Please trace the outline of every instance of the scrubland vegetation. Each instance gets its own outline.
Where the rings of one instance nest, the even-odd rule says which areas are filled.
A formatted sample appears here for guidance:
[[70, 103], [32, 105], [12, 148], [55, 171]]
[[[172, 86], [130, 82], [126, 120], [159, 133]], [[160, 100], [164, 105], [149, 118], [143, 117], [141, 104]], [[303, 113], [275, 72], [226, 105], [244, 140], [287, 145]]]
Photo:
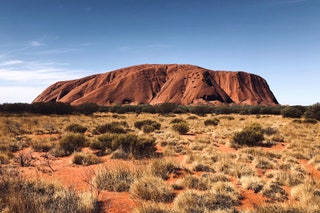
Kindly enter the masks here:
[[[0, 118], [0, 212], [110, 212], [117, 201], [111, 198], [116, 195], [125, 196], [135, 204], [121, 210], [145, 213], [150, 212], [308, 212], [320, 212], [320, 124], [318, 123], [320, 111], [319, 103], [308, 107], [295, 106], [257, 107], [209, 107], [205, 106], [187, 107], [168, 104], [161, 106], [117, 106], [100, 108], [92, 104], [77, 107], [77, 113], [73, 108], [63, 104], [58, 105], [69, 109], [69, 113], [47, 113], [33, 114], [37, 111], [24, 112], [23, 105], [10, 105], [16, 110], [15, 114], [8, 114], [8, 109], [2, 111]], [[39, 104], [38, 108], [52, 107]]]

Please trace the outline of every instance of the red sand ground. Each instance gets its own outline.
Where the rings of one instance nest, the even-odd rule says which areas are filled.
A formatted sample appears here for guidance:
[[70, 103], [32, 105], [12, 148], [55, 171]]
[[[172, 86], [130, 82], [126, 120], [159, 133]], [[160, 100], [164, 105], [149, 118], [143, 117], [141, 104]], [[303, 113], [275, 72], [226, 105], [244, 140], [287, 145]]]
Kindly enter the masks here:
[[[90, 191], [90, 184], [88, 184], [94, 175], [95, 170], [97, 169], [99, 165], [83, 166], [73, 165], [71, 161], [71, 157], [51, 158], [50, 165], [54, 172], [47, 166], [47, 162], [43, 156], [45, 153], [32, 152], [32, 156], [34, 159], [34, 167], [20, 167], [21, 174], [26, 177], [30, 178], [43, 179], [57, 181], [68, 187], [73, 187], [80, 192]], [[130, 212], [139, 204], [126, 192], [110, 192], [104, 191], [100, 194], [99, 199], [102, 203], [100, 212], [109, 212], [113, 213], [120, 212]], [[241, 193], [243, 197], [241, 204], [238, 208], [240, 210], [253, 209], [255, 205], [263, 203], [266, 199], [260, 194], [255, 193], [251, 190], [242, 190]], [[307, 160], [299, 160], [300, 164], [304, 166], [311, 175], [318, 180], [320, 180], [320, 171], [316, 170], [312, 165], [309, 165]], [[103, 157], [104, 164], [118, 166], [124, 161], [118, 160], [112, 160], [107, 157]], [[272, 151], [283, 151], [286, 147], [286, 143], [281, 143], [269, 148], [263, 148]], [[238, 153], [235, 149], [219, 144], [218, 150], [222, 152], [233, 153]], [[171, 184], [182, 178], [185, 174], [184, 173], [177, 177], [171, 175], [167, 183]], [[177, 155], [174, 159], [181, 163], [184, 163], [186, 155]], [[23, 153], [30, 153], [31, 149], [27, 148], [16, 154]], [[134, 166], [135, 162], [131, 161], [126, 161], [125, 165]], [[236, 179], [231, 177], [231, 181], [237, 186], [237, 182]], [[290, 195], [290, 187], [283, 187]], [[158, 152], [162, 152], [163, 148], [159, 146], [157, 148]], [[92, 152], [90, 149], [84, 148], [83, 152]], [[42, 138], [47, 136], [38, 136]], [[178, 190], [176, 193], [182, 192]]]

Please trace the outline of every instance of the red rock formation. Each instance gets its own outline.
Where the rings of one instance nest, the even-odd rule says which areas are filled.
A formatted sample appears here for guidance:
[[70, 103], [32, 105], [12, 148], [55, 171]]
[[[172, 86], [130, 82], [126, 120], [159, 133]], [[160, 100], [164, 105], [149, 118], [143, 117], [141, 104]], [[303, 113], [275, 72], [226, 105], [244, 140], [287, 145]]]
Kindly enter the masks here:
[[111, 105], [116, 103], [125, 104], [155, 104], [169, 102], [186, 105], [195, 104], [230, 104], [253, 105], [274, 105], [278, 104], [266, 81], [262, 78], [256, 75], [244, 72], [214, 71], [191, 65], [181, 65], [173, 64], [167, 65], [157, 64], [141, 65], [129, 67], [101, 74], [94, 75], [75, 80], [58, 82], [50, 86], [37, 97], [33, 102], [44, 102], [57, 101], [70, 103], [73, 105], [77, 105], [89, 102], [93, 102], [99, 105]]

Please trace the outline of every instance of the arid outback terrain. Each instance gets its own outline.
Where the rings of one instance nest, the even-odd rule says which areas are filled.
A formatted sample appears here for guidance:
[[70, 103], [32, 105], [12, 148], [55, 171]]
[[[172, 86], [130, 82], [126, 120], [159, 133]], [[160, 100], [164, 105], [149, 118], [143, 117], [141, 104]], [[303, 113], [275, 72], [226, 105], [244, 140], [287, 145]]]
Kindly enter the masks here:
[[237, 72], [213, 71], [190, 65], [140, 65], [69, 81], [59, 82], [50, 86], [37, 97], [32, 104], [0, 104], [0, 212], [110, 212], [171, 213], [244, 212], [320, 212], [320, 123], [320, 103], [309, 107], [297, 106], [279, 106], [265, 79], [249, 73]]
[[279, 115], [220, 115], [210, 114], [203, 116], [188, 113], [182, 114], [166, 114], [132, 113], [122, 114], [97, 112], [93, 115], [31, 115], [4, 115], [0, 117], [0, 132], [1, 136], [0, 157], [1, 166], [0, 181], [0, 212], [224, 212], [320, 212], [320, 163], [319, 154], [320, 142], [319, 123], [306, 123], [301, 119], [283, 118]]

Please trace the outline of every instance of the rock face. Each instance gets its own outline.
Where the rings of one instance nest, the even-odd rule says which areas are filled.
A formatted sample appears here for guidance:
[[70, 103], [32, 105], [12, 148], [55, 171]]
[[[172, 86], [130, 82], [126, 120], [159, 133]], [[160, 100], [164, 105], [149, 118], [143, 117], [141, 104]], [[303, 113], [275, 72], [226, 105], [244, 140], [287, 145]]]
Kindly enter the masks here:
[[90, 76], [75, 80], [57, 82], [49, 87], [40, 94], [33, 102], [66, 102], [75, 105], [91, 102], [101, 105], [111, 105], [116, 103], [123, 104], [156, 104], [168, 102], [186, 105], [195, 104], [212, 104], [216, 105], [227, 104], [252, 105], [274, 105], [278, 104], [266, 81], [262, 78], [256, 75], [244, 72], [214, 71], [191, 65], [184, 65], [172, 64], [168, 65], [158, 64], [142, 65], [134, 66], [100, 74]]

